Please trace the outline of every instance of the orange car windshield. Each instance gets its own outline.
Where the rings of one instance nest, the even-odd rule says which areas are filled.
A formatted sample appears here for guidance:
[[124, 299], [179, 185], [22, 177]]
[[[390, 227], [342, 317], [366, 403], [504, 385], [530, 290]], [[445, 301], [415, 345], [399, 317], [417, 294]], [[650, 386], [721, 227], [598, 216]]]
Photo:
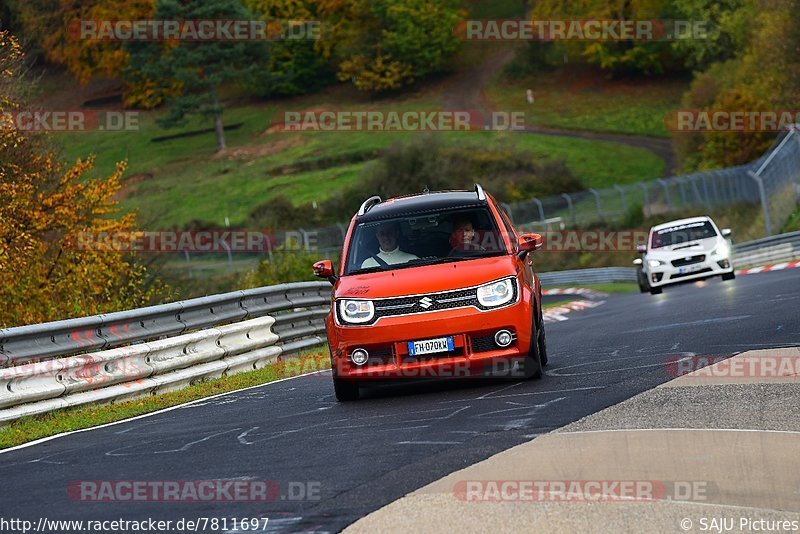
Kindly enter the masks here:
[[424, 265], [468, 260], [505, 254], [506, 250], [502, 236], [488, 208], [482, 208], [444, 210], [434, 213], [412, 213], [394, 218], [360, 222], [354, 229], [347, 255], [345, 274], [353, 274], [396, 269]]

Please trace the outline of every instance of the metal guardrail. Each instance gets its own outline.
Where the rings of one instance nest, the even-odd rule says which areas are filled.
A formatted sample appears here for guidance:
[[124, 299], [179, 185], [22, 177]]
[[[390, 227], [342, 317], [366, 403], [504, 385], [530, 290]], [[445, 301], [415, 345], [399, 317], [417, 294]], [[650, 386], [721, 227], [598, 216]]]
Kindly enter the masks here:
[[240, 291], [116, 313], [2, 330], [3, 351], [6, 367], [0, 369], [0, 424], [25, 416], [88, 403], [116, 401], [179, 389], [197, 381], [255, 369], [276, 361], [282, 356], [321, 345], [326, 341], [324, 319], [330, 308], [330, 284], [326, 282], [304, 282]]
[[[800, 260], [800, 232], [793, 232], [742, 243], [734, 245], [734, 266], [739, 269], [771, 264]], [[611, 282], [637, 282], [636, 268], [617, 267], [598, 268], [539, 273], [539, 277], [543, 285], [547, 286], [604, 283]]]
[[[0, 330], [0, 368], [48, 359], [73, 353], [108, 349], [130, 343], [176, 335], [194, 330], [263, 316], [273, 313], [328, 304], [330, 300], [330, 284], [326, 282], [301, 282], [239, 291], [120, 312]], [[287, 323], [288, 318], [282, 317], [278, 325]]]

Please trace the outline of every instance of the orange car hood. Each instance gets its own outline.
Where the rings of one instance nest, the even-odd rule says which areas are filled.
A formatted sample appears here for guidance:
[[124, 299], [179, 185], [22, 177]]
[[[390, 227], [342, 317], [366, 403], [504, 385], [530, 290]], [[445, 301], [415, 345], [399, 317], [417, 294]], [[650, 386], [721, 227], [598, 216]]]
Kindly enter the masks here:
[[403, 268], [387, 271], [345, 276], [341, 277], [335, 286], [335, 297], [340, 298], [346, 297], [361, 298], [384, 298], [444, 291], [480, 285], [504, 277], [516, 275], [514, 257], [502, 256], [424, 266]]

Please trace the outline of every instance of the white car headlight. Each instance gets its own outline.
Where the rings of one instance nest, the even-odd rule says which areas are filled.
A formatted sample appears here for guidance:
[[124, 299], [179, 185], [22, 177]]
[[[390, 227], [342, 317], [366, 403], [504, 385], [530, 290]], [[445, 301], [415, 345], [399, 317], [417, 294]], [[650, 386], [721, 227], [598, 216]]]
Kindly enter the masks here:
[[721, 243], [717, 248], [712, 251], [712, 255], [717, 255], [726, 256], [728, 255], [730, 251], [730, 246], [726, 243]]
[[506, 279], [481, 286], [477, 288], [477, 295], [478, 301], [482, 306], [489, 307], [496, 307], [507, 303], [514, 297], [514, 287], [511, 279]]
[[372, 301], [364, 300], [340, 300], [339, 305], [340, 317], [346, 322], [356, 324], [369, 322], [374, 316], [374, 306]]
[[663, 261], [659, 260], [652, 260], [652, 259], [647, 262], [649, 267], [652, 268], [656, 268], [658, 267], [667, 264]]

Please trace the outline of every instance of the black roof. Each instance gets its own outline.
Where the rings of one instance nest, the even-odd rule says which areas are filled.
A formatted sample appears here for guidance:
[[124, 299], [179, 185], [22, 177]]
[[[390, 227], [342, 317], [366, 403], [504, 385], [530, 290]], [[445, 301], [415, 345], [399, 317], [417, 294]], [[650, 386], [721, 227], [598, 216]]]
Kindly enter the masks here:
[[367, 222], [409, 215], [421, 214], [461, 208], [469, 208], [485, 206], [487, 202], [479, 200], [476, 191], [447, 191], [443, 192], [434, 192], [396, 198], [374, 205], [363, 215], [357, 218], [358, 222]]

